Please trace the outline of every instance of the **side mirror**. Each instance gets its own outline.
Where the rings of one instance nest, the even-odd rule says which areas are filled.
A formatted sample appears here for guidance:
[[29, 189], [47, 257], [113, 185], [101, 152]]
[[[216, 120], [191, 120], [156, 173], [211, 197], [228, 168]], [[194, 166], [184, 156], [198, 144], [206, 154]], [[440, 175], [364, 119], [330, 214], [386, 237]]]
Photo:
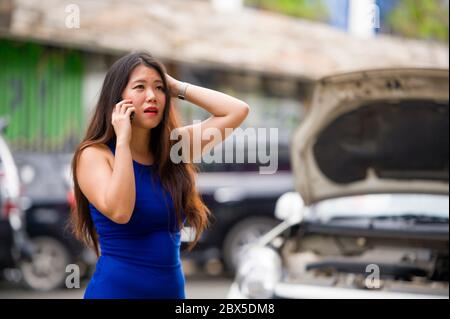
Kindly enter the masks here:
[[275, 217], [281, 220], [286, 221], [292, 224], [300, 223], [303, 219], [304, 208], [305, 208], [304, 202], [299, 193], [295, 192], [289, 192], [284, 194], [277, 200], [275, 208]]

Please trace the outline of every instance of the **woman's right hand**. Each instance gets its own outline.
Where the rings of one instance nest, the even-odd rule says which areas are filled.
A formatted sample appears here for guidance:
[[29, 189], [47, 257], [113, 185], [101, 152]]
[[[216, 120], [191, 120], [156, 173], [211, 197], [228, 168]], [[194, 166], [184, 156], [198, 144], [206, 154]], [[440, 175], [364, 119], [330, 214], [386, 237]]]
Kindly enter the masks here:
[[112, 124], [114, 128], [116, 134], [117, 142], [121, 142], [129, 144], [131, 140], [131, 122], [130, 117], [131, 113], [135, 111], [135, 106], [134, 108], [131, 99], [125, 99], [116, 104], [112, 114]]

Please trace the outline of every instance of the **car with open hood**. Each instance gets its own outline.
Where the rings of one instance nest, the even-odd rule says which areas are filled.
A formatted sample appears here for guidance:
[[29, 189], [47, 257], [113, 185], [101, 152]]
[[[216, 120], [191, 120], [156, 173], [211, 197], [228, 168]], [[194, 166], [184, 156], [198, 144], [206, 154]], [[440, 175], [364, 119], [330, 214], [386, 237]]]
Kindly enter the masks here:
[[295, 182], [295, 192], [289, 192], [279, 197], [274, 214], [284, 221], [242, 252], [236, 277], [229, 293], [229, 298], [371, 298], [448, 298], [449, 225], [448, 177], [449, 123], [448, 103], [449, 93], [448, 70], [428, 69], [386, 69], [362, 71], [331, 76], [318, 81], [314, 90], [309, 112], [294, 134], [291, 143], [291, 159]]

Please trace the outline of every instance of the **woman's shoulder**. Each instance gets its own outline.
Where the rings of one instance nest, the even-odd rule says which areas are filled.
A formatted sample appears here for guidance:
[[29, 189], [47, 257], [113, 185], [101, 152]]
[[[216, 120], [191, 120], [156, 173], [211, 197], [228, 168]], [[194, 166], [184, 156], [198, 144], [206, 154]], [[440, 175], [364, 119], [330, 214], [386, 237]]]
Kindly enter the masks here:
[[88, 162], [93, 161], [97, 161], [102, 158], [106, 160], [110, 165], [112, 168], [114, 161], [114, 157], [109, 146], [108, 145], [99, 143], [100, 144], [94, 144], [87, 147], [83, 149], [80, 153], [80, 159], [86, 160]]

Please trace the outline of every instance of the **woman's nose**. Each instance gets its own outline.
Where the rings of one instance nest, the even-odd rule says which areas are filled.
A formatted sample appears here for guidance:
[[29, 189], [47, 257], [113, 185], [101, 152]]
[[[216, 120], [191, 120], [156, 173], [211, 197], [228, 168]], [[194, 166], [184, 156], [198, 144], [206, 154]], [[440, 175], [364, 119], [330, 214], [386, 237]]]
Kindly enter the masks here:
[[153, 90], [152, 89], [148, 89], [147, 92], [147, 100], [153, 100], [155, 99], [155, 95]]

